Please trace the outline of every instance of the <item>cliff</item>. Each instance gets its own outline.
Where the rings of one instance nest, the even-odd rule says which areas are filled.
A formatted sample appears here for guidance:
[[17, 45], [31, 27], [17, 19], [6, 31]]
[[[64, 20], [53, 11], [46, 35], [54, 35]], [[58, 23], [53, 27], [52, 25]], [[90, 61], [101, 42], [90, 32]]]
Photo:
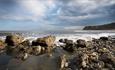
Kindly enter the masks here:
[[108, 24], [101, 25], [93, 26], [86, 26], [82, 29], [85, 30], [115, 30], [115, 23], [112, 23]]

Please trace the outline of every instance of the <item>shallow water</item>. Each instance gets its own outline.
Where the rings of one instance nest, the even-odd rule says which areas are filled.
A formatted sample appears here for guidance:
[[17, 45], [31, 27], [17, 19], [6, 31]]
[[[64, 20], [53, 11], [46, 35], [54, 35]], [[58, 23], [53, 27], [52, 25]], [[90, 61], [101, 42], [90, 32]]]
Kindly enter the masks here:
[[0, 55], [0, 70], [6, 70], [7, 69], [7, 65], [12, 58], [11, 56], [5, 55]]
[[48, 56], [48, 54], [45, 54], [37, 56], [31, 56], [26, 60], [24, 61], [12, 58], [11, 56], [3, 55], [0, 56], [0, 63], [1, 67], [0, 65], [0, 70], [59, 70], [59, 56], [60, 56], [67, 53], [68, 52], [66, 52], [60, 48], [56, 48], [53, 53], [53, 56], [51, 57]]

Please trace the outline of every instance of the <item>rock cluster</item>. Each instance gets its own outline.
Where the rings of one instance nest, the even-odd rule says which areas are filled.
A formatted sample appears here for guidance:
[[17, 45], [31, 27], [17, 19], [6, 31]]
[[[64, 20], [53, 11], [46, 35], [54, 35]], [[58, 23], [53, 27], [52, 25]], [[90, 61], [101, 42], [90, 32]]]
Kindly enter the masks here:
[[8, 37], [7, 35], [4, 43], [1, 39], [0, 42], [0, 50], [4, 49], [5, 48], [7, 56], [8, 55], [10, 55], [18, 59], [23, 59], [21, 60], [25, 59], [23, 60], [27, 59], [30, 55], [37, 55], [35, 56], [40, 55], [45, 53], [49, 53], [50, 56], [52, 50], [54, 46], [55, 38], [54, 36], [49, 36], [41, 38], [39, 38], [32, 42], [32, 45], [29, 40], [23, 40], [25, 39], [21, 36], [17, 35], [8, 35]]
[[36, 40], [32, 41], [32, 43], [28, 40], [24, 40], [24, 38], [20, 36], [16, 35], [10, 35], [6, 37], [5, 42], [1, 40], [0, 41], [0, 52], [3, 49], [7, 50], [5, 51], [7, 55], [10, 55], [16, 58], [16, 59], [25, 60], [32, 55], [38, 56], [43, 54], [47, 54], [47, 52], [49, 56], [53, 56], [54, 57], [56, 56], [58, 58], [55, 54], [54, 56], [51, 54], [53, 53], [58, 54], [58, 53], [54, 51], [57, 51], [61, 53], [61, 51], [63, 51], [63, 55], [61, 57], [59, 54], [59, 59], [58, 62], [60, 70], [115, 70], [115, 41], [108, 37], [101, 37], [98, 39], [92, 39], [92, 41], [87, 41], [80, 39], [76, 40], [75, 42], [72, 40], [65, 39], [61, 39], [58, 41], [65, 44], [58, 46], [55, 47], [55, 39], [57, 39], [53, 36], [49, 36], [41, 38], [37, 38]]
[[[67, 58], [69, 59], [69, 64], [67, 69], [76, 70], [114, 70], [115, 68], [115, 42], [111, 39], [110, 39], [107, 37], [100, 37], [100, 39], [93, 39], [92, 41], [88, 41], [82, 40], [81, 39], [77, 40], [78, 41], [70, 45], [73, 46], [75, 50], [73, 51], [76, 51], [72, 54], [75, 56], [71, 58]], [[63, 39], [59, 40], [61, 42], [63, 41], [61, 40]], [[68, 52], [68, 50], [65, 50], [64, 48], [64, 50]], [[71, 54], [70, 56], [72, 56]]]

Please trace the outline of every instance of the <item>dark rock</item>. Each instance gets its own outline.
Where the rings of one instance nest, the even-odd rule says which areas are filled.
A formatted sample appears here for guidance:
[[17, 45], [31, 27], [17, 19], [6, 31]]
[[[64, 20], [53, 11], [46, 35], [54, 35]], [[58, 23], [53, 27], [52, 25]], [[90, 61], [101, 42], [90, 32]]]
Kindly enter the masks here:
[[81, 39], [77, 40], [77, 45], [76, 45], [79, 49], [79, 47], [83, 48], [86, 47], [86, 41]]
[[60, 39], [59, 42], [64, 43], [65, 42], [64, 39]]
[[[64, 39], [62, 39], [58, 40], [66, 45], [61, 46], [64, 50], [70, 52], [74, 52], [75, 48], [74, 50], [75, 45], [73, 41], [72, 40]], [[62, 40], [63, 40], [63, 41], [62, 42]]]
[[36, 40], [35, 40], [33, 41], [32, 42], [32, 46], [38, 46], [40, 44], [36, 42]]
[[6, 37], [5, 44], [6, 42], [8, 46], [16, 46], [22, 42], [23, 41], [23, 37], [16, 35], [10, 35]]
[[106, 41], [110, 39], [107, 37], [100, 37], [100, 40]]
[[72, 54], [75, 50], [74, 46], [72, 45], [74, 44], [67, 44], [67, 46], [66, 44], [64, 48], [63, 46], [63, 49], [69, 52], [72, 52]]

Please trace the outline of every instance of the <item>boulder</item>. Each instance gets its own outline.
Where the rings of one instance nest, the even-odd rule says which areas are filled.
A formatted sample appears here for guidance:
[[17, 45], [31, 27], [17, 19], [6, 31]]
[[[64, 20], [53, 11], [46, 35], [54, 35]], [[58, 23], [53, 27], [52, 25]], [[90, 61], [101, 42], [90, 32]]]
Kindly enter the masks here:
[[60, 39], [59, 42], [66, 44], [61, 46], [64, 50], [72, 53], [73, 51], [74, 53], [75, 47], [74, 49], [75, 45], [73, 41], [73, 40], [64, 39]]
[[78, 41], [77, 39], [77, 43], [76, 46], [79, 47], [83, 48], [86, 47], [86, 41], [81, 39], [79, 39]]
[[73, 53], [75, 50], [74, 45], [72, 44], [66, 44], [64, 48], [63, 46], [63, 49], [69, 52]]
[[18, 35], [10, 35], [6, 37], [5, 44], [6, 42], [8, 46], [16, 46], [21, 43], [22, 43], [23, 39], [24, 38]]
[[32, 42], [32, 46], [38, 46], [39, 45], [36, 40], [33, 40]]
[[37, 45], [44, 46], [48, 46], [46, 47], [51, 46], [53, 46], [56, 38], [54, 37], [56, 36], [46, 36], [48, 37], [39, 38], [36, 40], [32, 42], [32, 46], [39, 46]]
[[110, 39], [107, 37], [100, 37], [100, 40], [106, 41]]
[[5, 48], [5, 44], [4, 41], [0, 40], [0, 50], [4, 49]]
[[60, 39], [59, 42], [64, 43], [64, 39]]

